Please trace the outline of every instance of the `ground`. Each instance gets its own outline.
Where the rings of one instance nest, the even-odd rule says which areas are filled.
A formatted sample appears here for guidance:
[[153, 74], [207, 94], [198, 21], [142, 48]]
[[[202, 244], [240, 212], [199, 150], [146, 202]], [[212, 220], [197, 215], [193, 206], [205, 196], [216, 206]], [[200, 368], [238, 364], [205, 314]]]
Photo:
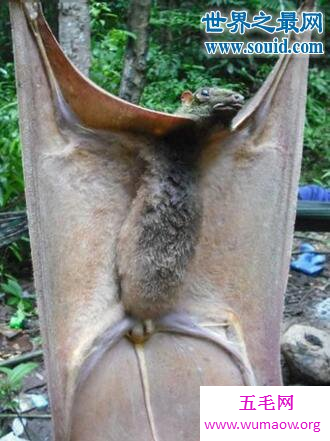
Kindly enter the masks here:
[[323, 324], [315, 317], [315, 305], [327, 298], [330, 298], [330, 261], [329, 257], [330, 247], [330, 234], [302, 233], [297, 233], [295, 236], [293, 252], [297, 251], [301, 242], [307, 242], [311, 244], [319, 251], [323, 251], [327, 253], [327, 262], [323, 271], [319, 276], [315, 277], [308, 276], [295, 271], [290, 271], [285, 299], [284, 322], [284, 328], [293, 323], [306, 323], [320, 327], [327, 326]]
[[[328, 254], [325, 270], [318, 277], [311, 277], [294, 271], [290, 271], [285, 301], [285, 307], [283, 323], [283, 330], [287, 329], [292, 323], [306, 323], [319, 327], [323, 325], [315, 317], [315, 306], [322, 300], [330, 297], [330, 260]], [[37, 316], [31, 317], [26, 324], [26, 328], [22, 331], [11, 331], [8, 327], [8, 321], [12, 314], [12, 309], [4, 304], [4, 298], [0, 298], [0, 362], [22, 354], [26, 354], [40, 349], [41, 345]], [[31, 441], [51, 441], [50, 431], [49, 406], [40, 410], [33, 409], [26, 414], [39, 414], [43, 419], [28, 419], [28, 431]], [[40, 364], [37, 370], [25, 379], [21, 394], [27, 393], [40, 394], [47, 397], [47, 392], [44, 365], [41, 357], [36, 357]], [[297, 251], [301, 242], [308, 242], [314, 245], [317, 250], [330, 253], [330, 234], [302, 233], [296, 233], [294, 243], [293, 252]], [[1, 417], [0, 413], [0, 428], [3, 434], [9, 432], [12, 419]], [[24, 282], [24, 289], [32, 291], [33, 287], [32, 282]], [[286, 384], [290, 384], [290, 377], [285, 375]], [[329, 327], [330, 323], [325, 323], [325, 327]], [[23, 437], [28, 439], [27, 434]], [[4, 413], [4, 409], [0, 410]]]

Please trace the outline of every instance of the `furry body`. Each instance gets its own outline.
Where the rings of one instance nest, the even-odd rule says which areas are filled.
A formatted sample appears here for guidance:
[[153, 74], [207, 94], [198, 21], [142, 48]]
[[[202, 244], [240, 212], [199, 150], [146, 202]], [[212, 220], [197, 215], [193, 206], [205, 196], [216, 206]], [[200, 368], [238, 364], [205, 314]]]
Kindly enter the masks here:
[[[76, 391], [83, 385], [95, 366], [107, 351], [114, 347], [125, 335], [135, 344], [141, 344], [155, 332], [169, 332], [204, 339], [210, 341], [229, 354], [241, 370], [243, 383], [249, 385], [255, 384], [252, 371], [248, 363], [235, 345], [218, 335], [200, 326], [192, 319], [182, 313], [175, 312], [179, 289], [184, 279], [186, 271], [193, 257], [198, 240], [202, 216], [202, 200], [200, 192], [200, 177], [199, 162], [206, 137], [215, 126], [226, 127], [240, 106], [237, 102], [237, 94], [222, 90], [216, 97], [222, 101], [212, 99], [205, 114], [206, 105], [202, 97], [202, 115], [198, 97], [201, 90], [182, 97], [182, 105], [179, 112], [192, 106], [188, 111], [195, 123], [175, 131], [157, 141], [147, 142], [140, 158], [144, 163], [145, 167], [129, 213], [121, 228], [117, 245], [117, 269], [119, 278], [121, 301], [127, 315], [119, 322], [108, 329], [96, 339], [79, 372], [76, 384]], [[222, 109], [224, 101], [228, 107]], [[218, 103], [222, 111], [218, 111]]]
[[126, 311], [133, 316], [144, 320], [157, 317], [171, 309], [175, 304], [177, 291], [184, 278], [185, 271], [193, 255], [199, 232], [202, 210], [202, 202], [199, 194], [198, 163], [200, 148], [196, 133], [193, 141], [192, 134], [180, 138], [177, 145], [177, 135], [161, 140], [157, 150], [152, 145], [143, 157], [146, 162], [146, 169], [129, 214], [121, 230], [118, 246], [118, 267], [121, 284], [121, 298]]
[[195, 124], [175, 131], [156, 142], [148, 144], [142, 158], [145, 162], [146, 168], [129, 214], [121, 230], [117, 248], [118, 271], [121, 288], [121, 299], [126, 312], [133, 317], [144, 320], [157, 318], [173, 309], [175, 305], [179, 288], [184, 279], [185, 273], [193, 256], [198, 239], [202, 214], [202, 203], [199, 186], [199, 162], [206, 135], [216, 125], [227, 126], [231, 118], [241, 106], [244, 97], [231, 91], [217, 88], [203, 88], [194, 93], [186, 92], [182, 95], [182, 105], [177, 113], [191, 116]]

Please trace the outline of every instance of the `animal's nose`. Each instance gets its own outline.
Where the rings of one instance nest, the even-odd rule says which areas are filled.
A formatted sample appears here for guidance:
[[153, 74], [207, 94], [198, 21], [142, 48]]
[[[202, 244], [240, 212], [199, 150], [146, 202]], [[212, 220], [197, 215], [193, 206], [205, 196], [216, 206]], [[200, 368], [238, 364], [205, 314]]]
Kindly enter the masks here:
[[232, 97], [235, 102], [239, 102], [240, 103], [244, 101], [244, 97], [242, 95], [238, 94], [234, 94]]

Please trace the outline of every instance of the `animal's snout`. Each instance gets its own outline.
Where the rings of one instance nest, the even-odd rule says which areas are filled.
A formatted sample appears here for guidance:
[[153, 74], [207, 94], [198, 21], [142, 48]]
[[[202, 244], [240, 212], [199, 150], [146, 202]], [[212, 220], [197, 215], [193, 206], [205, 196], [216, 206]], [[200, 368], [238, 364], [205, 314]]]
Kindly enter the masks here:
[[244, 97], [240, 94], [236, 92], [234, 93], [228, 93], [225, 98], [224, 98], [219, 102], [214, 105], [213, 110], [215, 112], [231, 112], [229, 113], [237, 112], [243, 106], [244, 102]]
[[234, 102], [242, 104], [244, 101], [244, 97], [241, 95], [237, 93], [236, 93], [232, 95], [232, 99]]

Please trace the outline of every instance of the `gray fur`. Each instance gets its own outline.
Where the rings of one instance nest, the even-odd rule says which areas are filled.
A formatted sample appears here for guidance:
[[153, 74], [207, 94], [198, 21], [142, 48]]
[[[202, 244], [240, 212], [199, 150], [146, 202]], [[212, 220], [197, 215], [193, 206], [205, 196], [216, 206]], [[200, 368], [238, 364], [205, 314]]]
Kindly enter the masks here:
[[[126, 312], [135, 317], [144, 320], [157, 318], [175, 307], [179, 289], [184, 279], [186, 271], [193, 257], [198, 240], [202, 216], [202, 201], [200, 193], [199, 164], [203, 146], [208, 135], [215, 125], [227, 126], [228, 122], [228, 108], [233, 113], [237, 113], [237, 94], [220, 89], [208, 88], [210, 92], [209, 102], [197, 91], [190, 105], [190, 114], [194, 111], [198, 117], [194, 124], [175, 130], [155, 143], [155, 141], [149, 143], [141, 156], [145, 164], [145, 170], [130, 211], [121, 230], [117, 248], [117, 260], [121, 291], [121, 298]], [[218, 103], [223, 103], [224, 111], [219, 111], [217, 107]]]

